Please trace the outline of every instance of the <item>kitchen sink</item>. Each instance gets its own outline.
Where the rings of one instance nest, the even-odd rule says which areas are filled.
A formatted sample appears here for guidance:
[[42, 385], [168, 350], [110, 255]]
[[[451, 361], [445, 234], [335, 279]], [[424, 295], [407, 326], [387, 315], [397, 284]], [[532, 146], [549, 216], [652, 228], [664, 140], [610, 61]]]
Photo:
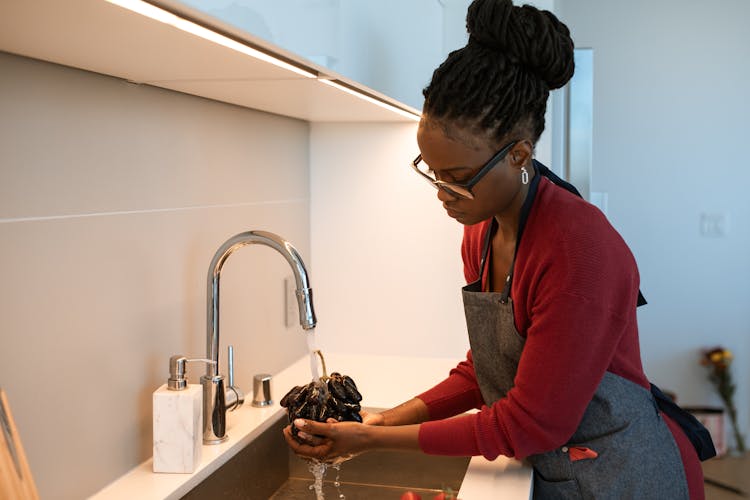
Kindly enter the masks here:
[[[342, 495], [348, 500], [375, 500], [398, 499], [406, 490], [418, 493], [426, 500], [443, 490], [449, 488], [456, 492], [460, 487], [469, 464], [469, 458], [433, 456], [407, 451], [373, 451], [361, 455], [341, 464], [340, 472], [330, 468], [325, 477], [323, 490], [327, 499], [338, 500]], [[182, 498], [189, 499], [256, 499], [260, 500], [315, 499], [315, 492], [310, 489], [314, 479], [308, 468], [308, 463], [291, 453], [283, 438], [281, 431], [287, 423], [285, 415], [281, 414], [278, 420], [245, 448]], [[339, 486], [334, 484], [338, 474]]]

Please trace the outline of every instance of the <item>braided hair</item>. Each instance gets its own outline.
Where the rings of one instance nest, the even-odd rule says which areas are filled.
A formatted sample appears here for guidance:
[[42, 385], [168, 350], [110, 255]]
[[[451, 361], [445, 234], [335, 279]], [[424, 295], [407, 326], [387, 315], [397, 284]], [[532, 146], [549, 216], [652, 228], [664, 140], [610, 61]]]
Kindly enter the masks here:
[[528, 5], [517, 7], [509, 0], [474, 0], [469, 7], [466, 20], [469, 37], [467, 45], [450, 53], [447, 58], [434, 72], [430, 84], [423, 90], [425, 116], [448, 131], [450, 125], [457, 125], [494, 141], [499, 141], [510, 133], [529, 137], [535, 144], [544, 129], [544, 118], [549, 91], [564, 86], [574, 73], [573, 50], [574, 46], [568, 28], [551, 13]]

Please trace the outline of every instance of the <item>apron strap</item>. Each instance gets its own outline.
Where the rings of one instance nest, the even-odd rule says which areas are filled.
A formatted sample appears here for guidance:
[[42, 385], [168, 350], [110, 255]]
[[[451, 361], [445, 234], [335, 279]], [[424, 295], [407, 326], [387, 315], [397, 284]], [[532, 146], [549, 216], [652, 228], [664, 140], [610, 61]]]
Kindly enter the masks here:
[[481, 256], [479, 274], [480, 284], [484, 275], [484, 271], [487, 258], [489, 254], [489, 250], [491, 241], [494, 234], [497, 228], [497, 220], [493, 217], [490, 225], [485, 236], [485, 240], [483, 244], [483, 248]]
[[[501, 295], [501, 303], [507, 303], [510, 294], [514, 270], [514, 266], [521, 238], [530, 212], [537, 194], [540, 178], [546, 174], [550, 174], [555, 175], [551, 171], [535, 160], [532, 160], [532, 166], [536, 173], [529, 186], [528, 192], [521, 209], [519, 220], [519, 225], [513, 257], [511, 263]], [[540, 167], [544, 168], [544, 173]]]

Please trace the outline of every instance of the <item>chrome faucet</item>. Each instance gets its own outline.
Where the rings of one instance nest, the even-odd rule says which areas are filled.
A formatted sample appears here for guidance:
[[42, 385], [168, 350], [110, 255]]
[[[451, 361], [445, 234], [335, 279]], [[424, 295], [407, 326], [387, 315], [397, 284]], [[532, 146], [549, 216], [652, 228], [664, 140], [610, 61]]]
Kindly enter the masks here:
[[231, 345], [229, 351], [229, 387], [225, 389], [224, 376], [220, 375], [218, 362], [219, 352], [219, 319], [220, 275], [224, 263], [231, 254], [240, 247], [252, 244], [262, 244], [273, 248], [283, 255], [292, 268], [296, 283], [296, 295], [299, 307], [300, 323], [303, 329], [309, 330], [315, 327], [316, 321], [312, 300], [312, 290], [309, 285], [307, 271], [299, 254], [292, 244], [273, 233], [262, 231], [248, 231], [234, 236], [226, 241], [216, 252], [209, 266], [207, 289], [207, 351], [206, 358], [213, 361], [207, 367], [206, 374], [200, 379], [203, 386], [203, 413], [204, 425], [203, 440], [204, 444], [217, 444], [227, 439], [226, 428], [226, 412], [233, 410], [242, 405], [244, 398], [242, 391], [233, 384], [233, 354]]

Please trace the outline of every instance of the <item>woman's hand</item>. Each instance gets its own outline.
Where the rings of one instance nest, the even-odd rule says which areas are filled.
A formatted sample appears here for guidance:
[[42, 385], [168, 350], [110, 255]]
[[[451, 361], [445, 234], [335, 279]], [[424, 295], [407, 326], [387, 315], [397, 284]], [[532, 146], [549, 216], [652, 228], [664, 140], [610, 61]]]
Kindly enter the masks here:
[[[301, 456], [329, 462], [341, 461], [368, 450], [377, 449], [420, 450], [418, 437], [419, 433], [419, 424], [398, 426], [380, 425], [369, 425], [353, 422], [337, 422], [332, 419], [325, 423], [317, 422], [310, 420], [297, 419], [292, 423], [298, 430], [299, 442], [292, 434], [290, 425], [283, 430], [287, 442], [294, 452]], [[376, 422], [380, 420], [376, 413], [369, 417], [371, 421]]]
[[[356, 434], [356, 427], [363, 424], [348, 422], [355, 429], [338, 429], [342, 432], [335, 434], [339, 440], [347, 442], [348, 446], [341, 443], [335, 446], [329, 434], [324, 434], [317, 426], [320, 422], [306, 421], [299, 418], [295, 423], [299, 422], [302, 426], [298, 427], [298, 438], [291, 435], [291, 426], [287, 426], [284, 430], [284, 435], [287, 442], [296, 454], [304, 457], [313, 458], [324, 461], [332, 461], [337, 462], [346, 460], [364, 451], [364, 449], [356, 451], [348, 447], [358, 448], [356, 441], [351, 443], [347, 438], [348, 435]], [[362, 410], [360, 414], [364, 425], [381, 426], [385, 424], [383, 415], [379, 413], [372, 413]], [[325, 424], [336, 425], [346, 424], [329, 418]], [[338, 456], [334, 456], [341, 448], [349, 450]], [[307, 426], [306, 422], [310, 422], [314, 425]], [[359, 441], [363, 442], [360, 436]]]
[[[302, 457], [313, 458], [326, 462], [333, 462], [346, 460], [366, 450], [370, 442], [370, 438], [367, 431], [368, 425], [352, 422], [337, 422], [332, 419], [325, 423], [301, 419], [296, 419], [292, 424], [298, 429], [298, 437], [302, 442], [298, 441], [291, 433], [291, 426], [287, 426], [283, 431], [287, 443], [294, 452]], [[371, 414], [375, 421], [378, 414]]]
[[363, 420], [363, 423], [367, 425], [374, 425], [381, 426], [385, 425], [385, 419], [382, 413], [371, 413], [363, 410], [359, 412]]

